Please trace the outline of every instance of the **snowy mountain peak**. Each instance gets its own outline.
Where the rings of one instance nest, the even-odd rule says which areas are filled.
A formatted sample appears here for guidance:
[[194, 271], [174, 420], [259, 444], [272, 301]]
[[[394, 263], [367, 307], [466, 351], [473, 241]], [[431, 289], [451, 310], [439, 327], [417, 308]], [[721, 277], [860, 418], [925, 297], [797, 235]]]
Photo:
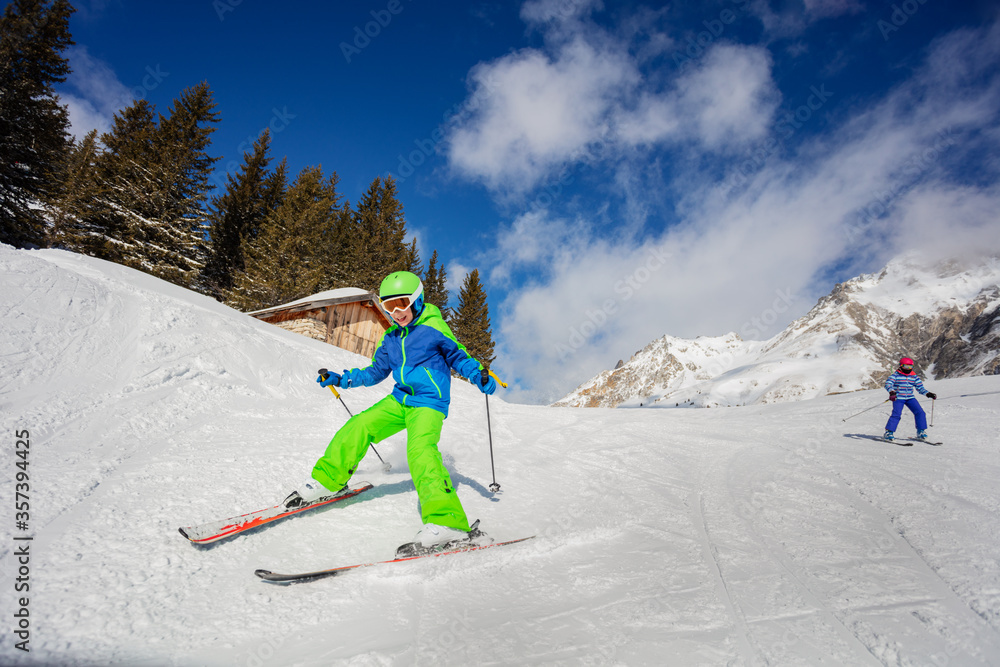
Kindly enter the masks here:
[[920, 372], [931, 378], [956, 377], [1000, 373], [1000, 261], [995, 257], [975, 260], [955, 258], [933, 262], [916, 253], [908, 253], [889, 262], [879, 273], [862, 275], [837, 285], [806, 314], [768, 341], [743, 341], [736, 333], [686, 340], [667, 335], [650, 343], [617, 369], [602, 372], [553, 405], [575, 407], [657, 406], [661, 407], [712, 407], [778, 402], [878, 387], [903, 354], [917, 358]]

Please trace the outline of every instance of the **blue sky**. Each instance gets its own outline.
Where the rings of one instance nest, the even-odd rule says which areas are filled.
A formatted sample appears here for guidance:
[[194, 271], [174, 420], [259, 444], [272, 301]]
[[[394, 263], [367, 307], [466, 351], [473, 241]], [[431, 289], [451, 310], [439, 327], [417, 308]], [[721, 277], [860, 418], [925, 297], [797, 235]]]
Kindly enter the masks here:
[[418, 0], [281, 4], [231, 0], [161, 3], [78, 1], [71, 28], [76, 44], [68, 53], [74, 73], [60, 89], [77, 133], [108, 128], [115, 111], [141, 95], [164, 113], [181, 90], [204, 80], [214, 91], [222, 119], [212, 141], [220, 183], [263, 127], [272, 128], [274, 157], [287, 156], [292, 172], [317, 164], [340, 175], [343, 193], [354, 202], [375, 176], [393, 175], [424, 261], [436, 248], [454, 280], [479, 267], [490, 299], [499, 372], [512, 382], [509, 399], [548, 403], [664, 334], [689, 337], [737, 332], [747, 338], [771, 338], [841, 280], [877, 269], [907, 249], [948, 255], [999, 245], [1000, 37], [995, 2], [816, 0], [649, 3], [552, 0], [517, 2], [422, 2]]

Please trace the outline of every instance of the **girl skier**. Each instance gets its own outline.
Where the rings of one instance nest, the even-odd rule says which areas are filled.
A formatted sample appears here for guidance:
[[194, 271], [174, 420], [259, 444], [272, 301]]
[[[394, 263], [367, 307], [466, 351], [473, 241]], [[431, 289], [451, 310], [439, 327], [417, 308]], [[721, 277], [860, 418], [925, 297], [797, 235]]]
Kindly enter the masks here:
[[901, 419], [903, 407], [907, 407], [914, 414], [918, 438], [923, 440], [928, 437], [926, 432], [927, 424], [926, 415], [914, 394], [914, 389], [934, 400], [938, 397], [925, 389], [921, 379], [913, 370], [914, 361], [910, 358], [906, 357], [899, 360], [899, 367], [886, 381], [885, 388], [889, 393], [889, 398], [893, 403], [892, 413], [886, 425], [883, 438], [888, 441], [893, 441], [894, 433]]
[[437, 447], [449, 406], [451, 369], [469, 379], [485, 394], [492, 394], [497, 386], [492, 376], [482, 380], [482, 366], [454, 336], [436, 306], [424, 302], [422, 281], [412, 272], [400, 271], [391, 274], [382, 281], [379, 294], [381, 304], [396, 324], [385, 331], [368, 367], [335, 373], [316, 379], [324, 388], [332, 385], [344, 388], [376, 385], [392, 373], [395, 385], [391, 394], [363, 412], [353, 416], [334, 436], [322, 457], [316, 462], [310, 479], [289, 496], [284, 503], [290, 507], [336, 493], [347, 484], [371, 443], [377, 443], [406, 428], [407, 434], [407, 459], [419, 500], [423, 526], [414, 540], [425, 547], [471, 538], [469, 522]]

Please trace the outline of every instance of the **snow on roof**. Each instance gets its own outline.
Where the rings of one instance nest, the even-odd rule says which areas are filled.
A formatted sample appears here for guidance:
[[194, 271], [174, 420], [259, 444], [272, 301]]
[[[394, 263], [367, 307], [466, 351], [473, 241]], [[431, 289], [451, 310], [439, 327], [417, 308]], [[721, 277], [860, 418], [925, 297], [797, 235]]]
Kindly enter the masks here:
[[305, 297], [299, 299], [291, 302], [247, 313], [253, 315], [269, 312], [288, 309], [309, 304], [339, 300], [351, 300], [352, 296], [358, 298], [353, 300], [360, 300], [365, 297], [374, 296], [369, 292], [360, 288], [348, 287], [325, 291]]

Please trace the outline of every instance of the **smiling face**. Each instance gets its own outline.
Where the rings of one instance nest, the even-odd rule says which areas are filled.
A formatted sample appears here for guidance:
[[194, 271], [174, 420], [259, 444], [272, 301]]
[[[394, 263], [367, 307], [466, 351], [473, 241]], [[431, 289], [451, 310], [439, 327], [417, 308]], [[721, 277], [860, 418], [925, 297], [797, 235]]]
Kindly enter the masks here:
[[412, 307], [405, 307], [407, 308], [394, 310], [391, 314], [392, 319], [400, 326], [406, 327], [413, 319]]

